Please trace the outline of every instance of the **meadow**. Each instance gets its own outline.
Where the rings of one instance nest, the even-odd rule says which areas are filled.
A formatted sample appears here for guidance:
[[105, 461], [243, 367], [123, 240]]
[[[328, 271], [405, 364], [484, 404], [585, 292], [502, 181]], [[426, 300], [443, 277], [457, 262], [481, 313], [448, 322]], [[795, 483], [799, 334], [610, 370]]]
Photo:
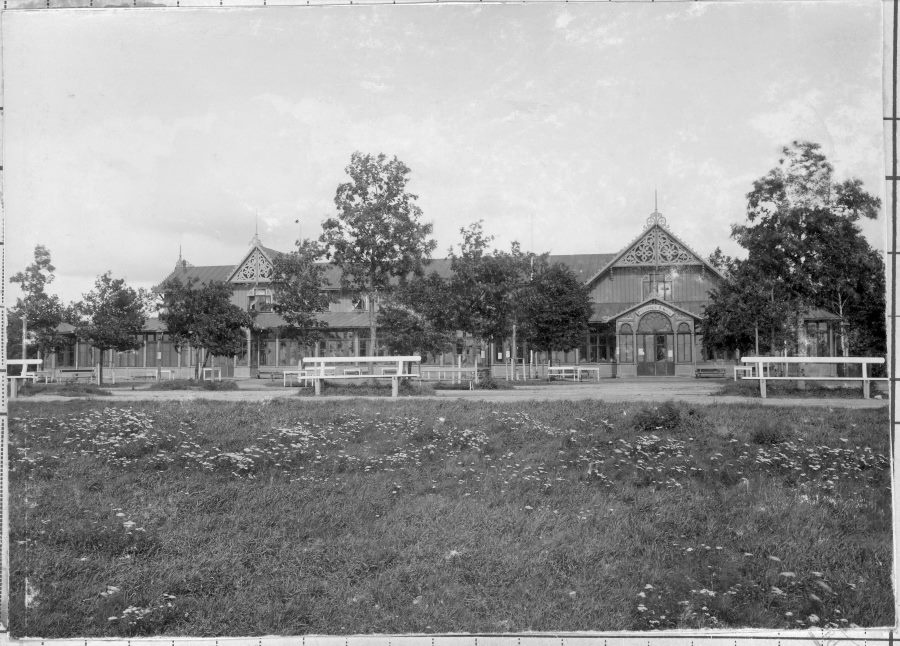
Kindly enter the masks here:
[[195, 401], [114, 405], [100, 401], [12, 402], [10, 416], [11, 504], [11, 631], [14, 636], [252, 635], [317, 633], [486, 632], [739, 627], [803, 628], [892, 625], [890, 485], [887, 410], [775, 408], [752, 405], [707, 406], [548, 402], [508, 405], [456, 400], [343, 401], [317, 402], [292, 399], [256, 404]]

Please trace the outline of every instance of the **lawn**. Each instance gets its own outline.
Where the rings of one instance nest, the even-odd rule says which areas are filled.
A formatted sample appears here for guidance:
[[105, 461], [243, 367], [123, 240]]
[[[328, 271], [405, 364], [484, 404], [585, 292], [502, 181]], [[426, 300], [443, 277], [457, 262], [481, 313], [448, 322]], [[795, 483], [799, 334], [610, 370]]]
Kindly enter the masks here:
[[294, 399], [255, 404], [197, 401], [116, 406], [94, 401], [11, 403], [11, 629], [14, 636], [250, 635], [315, 633], [484, 632], [728, 627], [893, 626], [887, 411], [664, 404], [655, 408], [590, 401], [500, 405], [481, 402], [416, 400], [312, 402]]

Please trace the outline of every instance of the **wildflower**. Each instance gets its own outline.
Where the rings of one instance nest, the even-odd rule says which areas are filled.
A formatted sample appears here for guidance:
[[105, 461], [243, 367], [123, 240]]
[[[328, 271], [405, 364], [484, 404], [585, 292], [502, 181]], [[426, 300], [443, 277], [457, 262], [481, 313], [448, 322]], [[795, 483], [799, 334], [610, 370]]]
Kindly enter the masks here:
[[768, 557], [769, 559], [775, 562], [781, 562], [781, 560], [779, 557], [772, 555]]
[[817, 623], [819, 622], [819, 618], [816, 614], [812, 614], [808, 616], [808, 621], [811, 623]]
[[785, 571], [780, 573], [780, 576], [787, 578], [795, 578], [795, 576], [796, 576], [794, 572]]
[[644, 589], [647, 590], [652, 590], [655, 588], [650, 584], [649, 583], [645, 585]]
[[642, 604], [637, 606], [637, 610], [640, 612], [645, 612], [647, 609], [647, 607]]
[[638, 595], [637, 596], [642, 598], [646, 598], [646, 593], [644, 592], [640, 592], [636, 594]]

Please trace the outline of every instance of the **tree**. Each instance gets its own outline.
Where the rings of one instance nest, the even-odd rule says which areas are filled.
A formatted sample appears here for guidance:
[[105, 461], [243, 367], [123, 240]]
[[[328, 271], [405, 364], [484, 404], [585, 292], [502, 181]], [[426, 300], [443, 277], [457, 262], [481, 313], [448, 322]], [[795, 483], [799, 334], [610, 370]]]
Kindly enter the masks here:
[[[859, 179], [836, 182], [832, 168], [816, 143], [796, 141], [783, 149], [777, 166], [753, 184], [753, 189], [748, 195], [747, 224], [732, 226], [732, 237], [747, 250], [747, 257], [729, 285], [717, 291], [706, 311], [724, 321], [769, 321], [771, 350], [777, 350], [775, 337], [796, 340], [789, 332], [797, 325], [804, 310], [823, 308], [841, 316], [838, 323], [843, 355], [847, 355], [854, 334], [845, 328], [847, 322], [869, 320], [858, 311], [867, 307], [866, 298], [871, 298], [872, 271], [883, 271], [873, 259], [873, 251], [857, 224], [860, 218], [877, 218], [880, 200], [864, 190]], [[881, 323], [880, 333], [872, 329], [864, 334], [871, 342], [867, 354], [883, 346], [878, 337], [884, 337], [884, 327]], [[716, 340], [714, 320], [710, 318], [707, 342], [712, 343]], [[742, 295], [750, 304], [739, 307]], [[785, 312], [783, 305], [791, 305], [791, 314]]]
[[338, 211], [337, 217], [326, 220], [320, 240], [325, 246], [326, 257], [341, 269], [341, 287], [367, 295], [370, 332], [370, 354], [376, 353], [377, 325], [375, 309], [379, 295], [390, 292], [393, 282], [424, 273], [422, 268], [437, 244], [430, 237], [433, 225], [421, 222], [422, 211], [415, 203], [417, 196], [406, 191], [410, 168], [395, 157], [389, 161], [383, 153], [376, 156], [354, 152], [345, 171], [351, 180], [338, 186], [334, 200]]
[[451, 307], [453, 326], [480, 339], [502, 339], [511, 335], [517, 314], [516, 295], [527, 282], [536, 257], [522, 252], [518, 243], [513, 243], [509, 252], [497, 251], [489, 252], [488, 247], [493, 238], [484, 234], [481, 221], [460, 229], [463, 239], [456, 254], [451, 248], [450, 254], [452, 275], [450, 281]]
[[102, 383], [103, 367], [102, 353], [107, 350], [124, 351], [138, 349], [141, 345], [140, 335], [146, 320], [145, 312], [150, 299], [144, 290], [136, 290], [126, 285], [124, 279], [113, 279], [108, 271], [96, 279], [94, 288], [84, 296], [82, 301], [74, 306], [79, 318], [76, 324], [76, 334], [101, 352], [99, 382]]
[[422, 355], [442, 353], [452, 347], [455, 336], [446, 315], [449, 296], [449, 285], [434, 271], [428, 277], [416, 277], [401, 285], [383, 305], [378, 312], [378, 325], [382, 333], [383, 342], [390, 353], [407, 355], [417, 353]]
[[298, 340], [300, 345], [309, 345], [319, 340], [328, 325], [317, 318], [316, 314], [327, 311], [333, 297], [323, 289], [328, 285], [325, 276], [326, 267], [317, 261], [324, 255], [321, 248], [315, 241], [303, 240], [296, 243], [297, 249], [290, 253], [277, 256], [274, 260], [274, 269], [270, 280], [273, 291], [274, 309], [286, 321], [287, 326], [282, 329], [282, 334]]
[[698, 328], [705, 346], [710, 349], [739, 350], [742, 354], [752, 350], [758, 355], [761, 351], [775, 352], [782, 349], [786, 340], [796, 338], [796, 330], [791, 324], [797, 305], [797, 301], [778, 278], [761, 273], [756, 266], [749, 262], [728, 258], [722, 267], [726, 279], [710, 295], [710, 302], [706, 307]]
[[[46, 286], [53, 281], [55, 268], [52, 264], [49, 250], [40, 244], [34, 248], [34, 262], [23, 271], [15, 274], [10, 278], [11, 282], [20, 284], [24, 297], [17, 299], [16, 305], [11, 312], [11, 325], [13, 319], [17, 319], [14, 329], [8, 330], [17, 336], [7, 338], [11, 346], [18, 344], [21, 348], [23, 322], [28, 335], [33, 341], [38, 353], [44, 357], [57, 350], [65, 344], [65, 337], [59, 333], [58, 328], [63, 319], [64, 307], [58, 297], [46, 293]], [[20, 349], [16, 355], [21, 355]]]
[[589, 288], [567, 267], [557, 262], [537, 271], [519, 295], [519, 318], [523, 335], [529, 344], [549, 354], [553, 350], [568, 351], [578, 346], [584, 341], [593, 311]]
[[230, 302], [232, 291], [230, 286], [223, 282], [212, 282], [200, 285], [192, 279], [183, 284], [177, 277], [168, 281], [162, 286], [163, 294], [159, 317], [173, 339], [176, 348], [190, 347], [204, 355], [195, 362], [195, 378], [199, 376], [201, 366], [205, 366], [209, 356], [232, 356], [241, 353], [245, 342], [245, 330], [252, 326], [252, 319], [247, 312]]

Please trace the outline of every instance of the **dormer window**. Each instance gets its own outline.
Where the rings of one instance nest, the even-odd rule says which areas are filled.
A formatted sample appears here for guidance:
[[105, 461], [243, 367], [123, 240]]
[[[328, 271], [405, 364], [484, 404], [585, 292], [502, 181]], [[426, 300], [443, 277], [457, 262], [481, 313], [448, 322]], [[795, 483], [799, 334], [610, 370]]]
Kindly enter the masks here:
[[672, 278], [669, 274], [654, 272], [644, 276], [642, 282], [642, 300], [654, 297], [663, 300], [672, 300], [673, 291], [672, 286]]
[[254, 312], [270, 312], [273, 308], [273, 299], [271, 290], [262, 288], [254, 288], [250, 290], [249, 297], [249, 311]]

